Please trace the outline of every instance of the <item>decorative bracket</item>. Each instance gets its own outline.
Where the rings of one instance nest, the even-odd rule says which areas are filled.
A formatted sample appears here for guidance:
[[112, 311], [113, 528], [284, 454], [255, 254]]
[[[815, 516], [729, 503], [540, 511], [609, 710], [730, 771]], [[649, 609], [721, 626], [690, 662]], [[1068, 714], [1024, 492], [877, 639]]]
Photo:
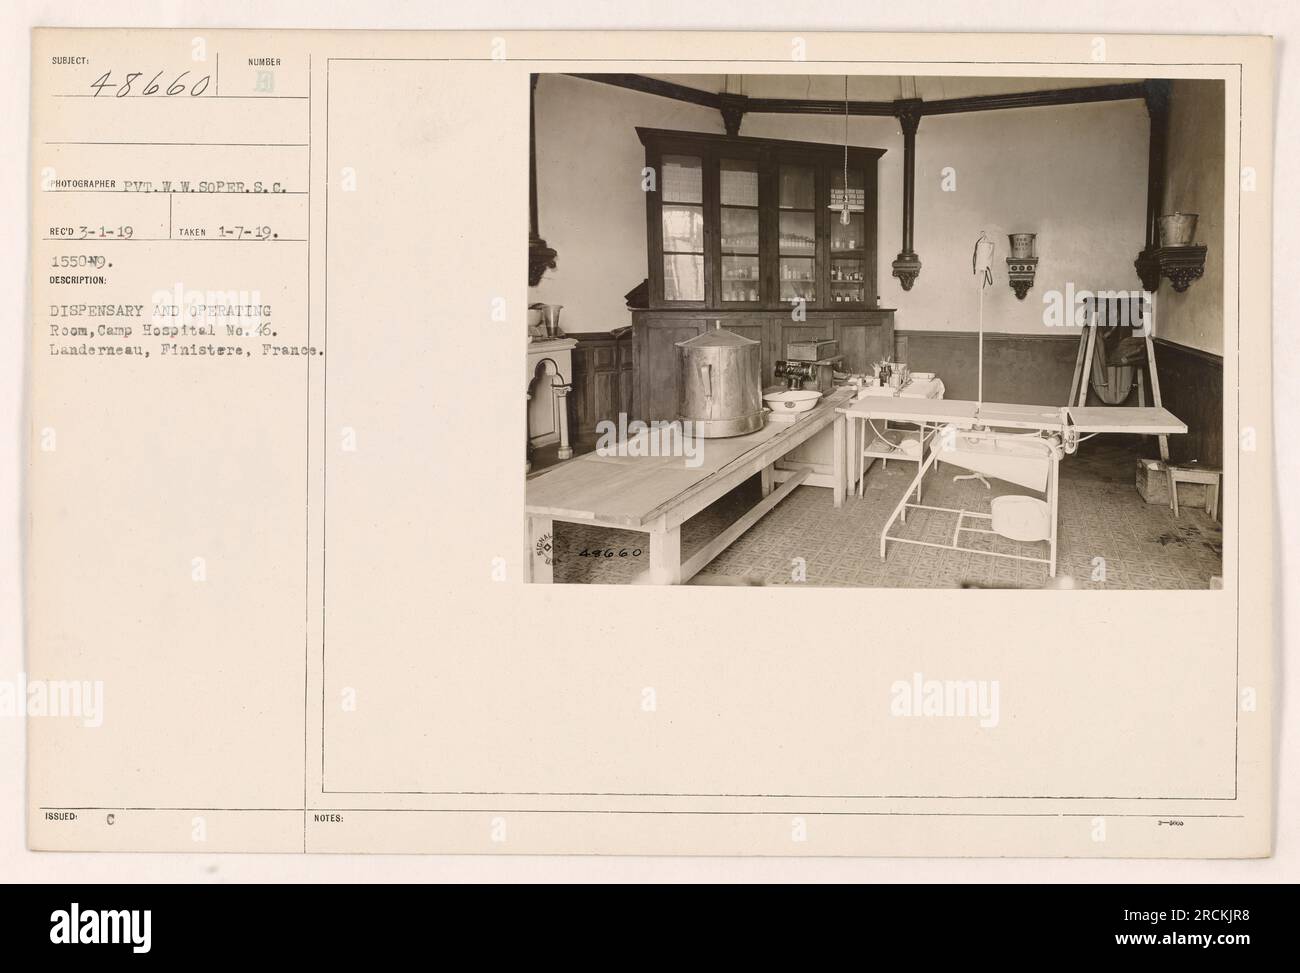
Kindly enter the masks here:
[[743, 117], [748, 107], [748, 98], [743, 95], [729, 94], [723, 93], [720, 97], [719, 109], [722, 115], [726, 134], [731, 137], [735, 137], [739, 135]]
[[898, 278], [904, 291], [910, 291], [921, 270], [922, 264], [916, 252], [901, 252], [892, 263], [892, 276]]
[[557, 251], [547, 246], [546, 241], [530, 233], [529, 248], [529, 260], [528, 281], [530, 288], [538, 285], [546, 270], [556, 268]]
[[1039, 258], [1035, 257], [1020, 258], [1016, 257], [1007, 257], [1008, 281], [1018, 300], [1024, 300], [1028, 291], [1033, 285], [1036, 274], [1036, 268]]
[[1135, 260], [1134, 265], [1145, 289], [1152, 292], [1157, 291], [1161, 276], [1169, 279], [1175, 291], [1179, 293], [1185, 292], [1191, 283], [1203, 276], [1207, 247], [1202, 245], [1147, 248]]
[[1155, 248], [1147, 247], [1138, 256], [1134, 262], [1135, 269], [1143, 286], [1144, 290], [1153, 293], [1158, 289], [1161, 274], [1158, 260], [1155, 255]]

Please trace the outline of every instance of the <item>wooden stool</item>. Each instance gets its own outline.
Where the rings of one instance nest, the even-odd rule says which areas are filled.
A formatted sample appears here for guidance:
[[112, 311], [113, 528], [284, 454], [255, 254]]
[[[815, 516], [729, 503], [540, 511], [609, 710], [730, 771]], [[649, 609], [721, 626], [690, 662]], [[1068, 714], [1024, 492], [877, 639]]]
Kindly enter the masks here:
[[1179, 515], [1177, 488], [1179, 483], [1197, 483], [1206, 485], [1206, 510], [1211, 519], [1217, 520], [1219, 496], [1222, 470], [1197, 466], [1185, 466], [1167, 465], [1169, 481], [1170, 504], [1175, 516]]

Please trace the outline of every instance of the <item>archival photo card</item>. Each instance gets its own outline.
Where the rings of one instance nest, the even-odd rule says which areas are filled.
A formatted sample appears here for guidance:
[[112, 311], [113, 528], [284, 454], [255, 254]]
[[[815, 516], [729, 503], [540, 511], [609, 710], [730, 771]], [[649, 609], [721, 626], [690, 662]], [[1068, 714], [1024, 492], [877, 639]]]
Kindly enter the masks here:
[[28, 717], [28, 843], [46, 851], [1235, 858], [1270, 855], [1273, 817], [1273, 455], [1271, 363], [1272, 41], [1259, 37], [660, 32], [244, 31], [39, 29], [32, 36], [27, 672], [8, 697]]

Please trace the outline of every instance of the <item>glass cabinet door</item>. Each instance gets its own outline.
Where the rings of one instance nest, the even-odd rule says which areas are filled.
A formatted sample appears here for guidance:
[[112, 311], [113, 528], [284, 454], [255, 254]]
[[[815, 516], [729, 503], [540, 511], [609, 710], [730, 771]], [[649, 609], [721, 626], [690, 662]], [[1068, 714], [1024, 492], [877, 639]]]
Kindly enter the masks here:
[[800, 298], [809, 303], [816, 303], [816, 256], [817, 248], [816, 167], [784, 164], [779, 167], [778, 236], [778, 273], [781, 302], [792, 302]]
[[[861, 303], [866, 299], [867, 273], [866, 261], [865, 186], [864, 173], [859, 169], [849, 168], [847, 194], [843, 167], [832, 172], [830, 199], [830, 264], [830, 300], [834, 303]], [[846, 208], [848, 213], [847, 224], [843, 215]]]
[[665, 301], [704, 301], [704, 235], [703, 166], [701, 157], [666, 155], [661, 160], [660, 174], [663, 270], [663, 294]]
[[743, 312], [788, 310], [803, 301], [812, 310], [858, 309], [876, 305], [876, 150], [852, 150], [846, 172], [842, 150], [808, 143], [638, 130], [646, 147], [646, 161], [657, 177], [647, 203], [648, 272], [652, 307], [682, 310], [704, 308]]
[[757, 162], [742, 160], [722, 159], [719, 164], [719, 209], [720, 215], [719, 240], [721, 261], [720, 270], [720, 300], [726, 303], [758, 303], [761, 299], [759, 248], [760, 239], [759, 192], [759, 168]]

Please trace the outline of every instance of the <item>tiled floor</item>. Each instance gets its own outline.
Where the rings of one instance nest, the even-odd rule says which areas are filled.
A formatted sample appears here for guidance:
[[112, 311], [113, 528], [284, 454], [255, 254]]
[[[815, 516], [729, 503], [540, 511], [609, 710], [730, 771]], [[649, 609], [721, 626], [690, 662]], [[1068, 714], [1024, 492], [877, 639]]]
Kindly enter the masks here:
[[[829, 489], [801, 486], [704, 569], [694, 583], [794, 584], [795, 558], [805, 559], [806, 584], [946, 588], [963, 586], [1042, 587], [1049, 581], [1046, 565], [962, 552], [891, 543], [886, 559], [879, 558], [880, 529], [915, 473], [915, 464], [898, 462], [885, 469], [877, 462], [866, 477], [864, 498], [849, 497], [841, 509], [834, 509]], [[1136, 457], [1154, 453], [1154, 442], [1133, 437], [1097, 438], [1081, 445], [1077, 454], [1062, 461], [1058, 539], [1058, 578], [1069, 576], [1077, 587], [1163, 589], [1210, 587], [1211, 577], [1222, 574], [1222, 531], [1202, 510], [1182, 506], [1179, 519], [1166, 506], [1144, 503], [1134, 485]], [[628, 583], [649, 565], [646, 534], [555, 523], [557, 583]], [[952, 482], [956, 468], [944, 465], [926, 478], [925, 503], [987, 512], [991, 495], [1028, 492], [993, 479], [991, 491], [975, 481]], [[759, 497], [756, 478], [685, 523], [683, 530], [683, 558], [708, 541]], [[906, 526], [896, 525], [892, 534], [944, 543], [951, 539], [955, 515], [931, 511], [912, 511]], [[1001, 552], [1046, 556], [1047, 544], [1022, 544], [991, 535], [964, 534], [962, 542], [973, 546], [982, 542]]]

